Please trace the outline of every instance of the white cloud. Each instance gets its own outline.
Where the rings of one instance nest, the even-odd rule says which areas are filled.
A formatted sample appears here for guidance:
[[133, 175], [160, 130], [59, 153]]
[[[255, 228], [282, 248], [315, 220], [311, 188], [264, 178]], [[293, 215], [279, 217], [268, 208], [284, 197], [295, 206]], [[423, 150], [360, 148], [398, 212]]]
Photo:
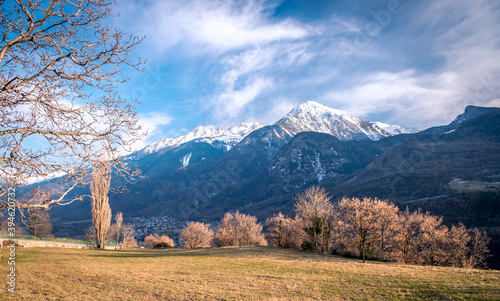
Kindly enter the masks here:
[[373, 114], [387, 112], [391, 112], [393, 117], [392, 121], [396, 121], [405, 125], [427, 125], [433, 123], [437, 120], [449, 119], [451, 117], [442, 114], [448, 111], [446, 106], [457, 100], [458, 94], [452, 89], [444, 87], [442, 78], [417, 75], [413, 69], [399, 73], [377, 73], [369, 75], [360, 80], [361, 83], [349, 89], [328, 92], [320, 98], [324, 103], [347, 111], [361, 118], [366, 118]]
[[148, 144], [163, 137], [162, 136], [163, 133], [161, 129], [162, 126], [167, 125], [171, 123], [173, 119], [172, 117], [162, 112], [153, 111], [153, 112], [144, 113], [139, 115], [139, 123], [142, 127], [142, 129], [145, 133], [147, 130], [147, 136], [143, 140], [136, 143], [133, 148], [138, 150], [144, 147]]
[[230, 124], [237, 121], [245, 107], [257, 97], [273, 86], [273, 81], [268, 78], [254, 77], [249, 80], [243, 88], [237, 89], [230, 87], [225, 91], [212, 100], [211, 105], [215, 107], [216, 113], [218, 119]]
[[265, 111], [261, 116], [263, 124], [273, 124], [275, 123], [289, 112], [296, 106], [304, 102], [304, 100], [298, 100], [291, 96], [289, 97], [284, 97], [280, 96], [269, 101], [270, 105], [269, 106], [270, 109]]
[[181, 46], [186, 52], [201, 53], [208, 51], [223, 52], [253, 46], [264, 45], [275, 41], [300, 39], [310, 34], [309, 29], [305, 26], [289, 19], [285, 20], [273, 21], [269, 18], [268, 11], [275, 7], [263, 1], [254, 0], [245, 2], [233, 1], [221, 1], [190, 0], [186, 1], [156, 1], [147, 3], [144, 9], [144, 3], [135, 3], [127, 2], [121, 5], [121, 12], [132, 15], [142, 10], [142, 16], [136, 16], [141, 31], [146, 33], [149, 39], [157, 50], [162, 51], [175, 46]]
[[392, 117], [388, 122], [396, 122], [401, 124], [418, 125], [423, 127], [448, 123], [457, 115], [463, 112], [464, 107], [469, 104], [486, 106], [497, 105], [500, 94], [500, 28], [498, 24], [499, 5], [489, 1], [466, 2], [446, 1], [436, 1], [427, 6], [417, 22], [425, 28], [432, 28], [439, 34], [428, 33], [426, 37], [432, 46], [431, 55], [443, 58], [444, 64], [432, 72], [419, 72], [413, 69], [397, 72], [389, 72], [381, 70], [358, 76], [356, 84], [346, 88], [325, 93], [318, 99], [329, 105], [338, 107], [361, 117], [368, 117], [372, 114], [388, 112]]
[[[309, 21], [305, 24], [291, 18], [283, 19], [272, 15], [280, 1], [224, 1], [220, 0], [154, 1], [142, 1], [124, 0], [119, 3], [123, 15], [133, 16], [136, 32], [147, 33], [146, 43], [150, 52], [164, 59], [172, 55], [181, 55], [190, 69], [200, 70], [199, 79], [209, 88], [200, 91], [201, 109], [213, 111], [214, 124], [247, 121], [251, 117], [266, 122], [285, 113], [295, 105], [308, 99], [316, 100], [367, 119], [374, 114], [391, 116], [391, 120], [380, 121], [425, 127], [449, 122], [469, 104], [482, 105], [498, 104], [500, 97], [500, 34], [498, 1], [458, 1], [446, 0], [423, 3], [404, 4], [404, 10], [399, 16], [393, 16], [393, 22], [360, 48], [356, 41], [372, 20], [363, 15], [334, 15], [327, 19]], [[410, 43], [407, 49], [398, 49], [409, 38], [422, 44]]]

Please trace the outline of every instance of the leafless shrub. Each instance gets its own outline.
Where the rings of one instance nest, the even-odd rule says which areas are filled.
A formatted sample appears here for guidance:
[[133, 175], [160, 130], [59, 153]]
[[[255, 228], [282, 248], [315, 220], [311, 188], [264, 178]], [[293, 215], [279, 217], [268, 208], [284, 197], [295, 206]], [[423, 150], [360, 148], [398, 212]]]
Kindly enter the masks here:
[[122, 247], [126, 248], [130, 248], [137, 247], [138, 245], [134, 237], [128, 237], [126, 238], [125, 238], [122, 244]]
[[184, 248], [189, 249], [203, 248], [207, 248], [212, 246], [212, 242], [214, 238], [214, 231], [209, 228], [209, 225], [203, 223], [197, 222], [190, 222], [187, 226], [181, 233], [180, 237], [183, 241]]
[[161, 235], [161, 236], [155, 233], [156, 234], [152, 234], [145, 237], [143, 243], [140, 245], [147, 247], [153, 247], [158, 244], [164, 244], [170, 248], [174, 248], [175, 245], [172, 239], [171, 239], [166, 235]]
[[216, 232], [215, 239], [217, 244], [223, 246], [239, 246], [268, 245], [262, 233], [262, 225], [258, 224], [256, 217], [245, 215], [238, 212], [234, 213], [226, 213], [223, 218], [221, 224]]

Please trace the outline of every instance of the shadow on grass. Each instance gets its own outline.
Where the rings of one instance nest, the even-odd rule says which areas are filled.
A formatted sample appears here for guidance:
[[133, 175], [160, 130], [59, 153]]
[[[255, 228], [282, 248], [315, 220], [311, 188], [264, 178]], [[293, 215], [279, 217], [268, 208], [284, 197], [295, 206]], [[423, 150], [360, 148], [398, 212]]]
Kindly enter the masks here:
[[332, 258], [332, 255], [314, 254], [308, 252], [296, 250], [287, 250], [271, 247], [224, 247], [220, 248], [214, 248], [187, 250], [188, 249], [167, 249], [163, 250], [143, 249], [106, 250], [92, 250], [92, 254], [84, 254], [89, 257], [114, 258], [153, 258], [176, 257], [231, 257], [235, 258], [242, 257], [246, 257], [273, 256], [277, 258], [285, 260], [292, 259], [302, 259], [317, 255], [327, 258]]

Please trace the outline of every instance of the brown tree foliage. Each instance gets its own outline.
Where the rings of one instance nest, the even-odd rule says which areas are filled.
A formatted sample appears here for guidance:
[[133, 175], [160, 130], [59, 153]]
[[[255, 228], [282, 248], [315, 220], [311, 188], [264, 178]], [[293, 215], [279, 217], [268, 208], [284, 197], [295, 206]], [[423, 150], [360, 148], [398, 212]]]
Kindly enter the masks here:
[[110, 229], [112, 213], [109, 204], [108, 192], [109, 194], [111, 179], [111, 166], [103, 160], [102, 161], [93, 165], [92, 178], [90, 187], [92, 199], [91, 201], [92, 211], [92, 220], [94, 228], [96, 232], [96, 247], [99, 249], [104, 249], [109, 238], [108, 230]]
[[181, 233], [180, 237], [183, 241], [184, 248], [189, 249], [204, 248], [208, 248], [212, 246], [212, 242], [214, 238], [214, 231], [210, 229], [208, 224], [197, 222], [190, 222], [186, 227]]
[[267, 245], [267, 241], [262, 233], [262, 225], [257, 223], [256, 217], [242, 214], [237, 211], [234, 213], [226, 213], [223, 218], [215, 236], [216, 245], [227, 246], [240, 246]]
[[[34, 202], [18, 200], [18, 207], [47, 207], [55, 203], [67, 203], [68, 192], [78, 186], [88, 184], [88, 172], [96, 157], [96, 153], [105, 148], [115, 166], [117, 174], [124, 176], [130, 175], [131, 170], [119, 161], [120, 151], [128, 148], [143, 136], [139, 125], [134, 103], [116, 96], [117, 83], [128, 80], [121, 75], [124, 65], [139, 69], [142, 60], [133, 62], [128, 59], [135, 47], [142, 39], [132, 36], [128, 37], [118, 29], [106, 24], [112, 15], [111, 6], [116, 2], [112, 0], [59, 0], [37, 1], [16, 0], [12, 1], [0, 1], [0, 191], [0, 210], [8, 206], [3, 200], [8, 188], [14, 185], [24, 185], [28, 180], [35, 179], [43, 180], [58, 175], [66, 175], [61, 181], [65, 184], [57, 195]], [[34, 140], [42, 143], [33, 148]]]
[[36, 237], [41, 239], [50, 235], [52, 231], [52, 225], [50, 222], [50, 214], [45, 209], [37, 208], [30, 208], [26, 217], [25, 218], [24, 223], [26, 226], [26, 231]]

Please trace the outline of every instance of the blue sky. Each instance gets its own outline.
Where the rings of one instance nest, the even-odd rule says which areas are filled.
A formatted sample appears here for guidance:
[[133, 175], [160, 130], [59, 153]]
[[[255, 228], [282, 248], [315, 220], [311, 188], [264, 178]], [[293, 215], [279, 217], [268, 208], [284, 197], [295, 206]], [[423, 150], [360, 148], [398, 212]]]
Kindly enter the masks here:
[[311, 100], [348, 112], [362, 119], [424, 128], [448, 123], [468, 105], [500, 106], [500, 1], [429, 0], [305, 1], [210, 1], [206, 0], [160, 1], [120, 0], [116, 10], [121, 15], [113, 21], [127, 33], [147, 36], [134, 54], [147, 59], [146, 71], [141, 73], [125, 70], [132, 79], [120, 87], [120, 93], [126, 97], [139, 99], [142, 104], [138, 107], [142, 124], [150, 129], [144, 144], [166, 137], [173, 137], [185, 133], [198, 125], [230, 126], [249, 121], [272, 124], [298, 104]]

